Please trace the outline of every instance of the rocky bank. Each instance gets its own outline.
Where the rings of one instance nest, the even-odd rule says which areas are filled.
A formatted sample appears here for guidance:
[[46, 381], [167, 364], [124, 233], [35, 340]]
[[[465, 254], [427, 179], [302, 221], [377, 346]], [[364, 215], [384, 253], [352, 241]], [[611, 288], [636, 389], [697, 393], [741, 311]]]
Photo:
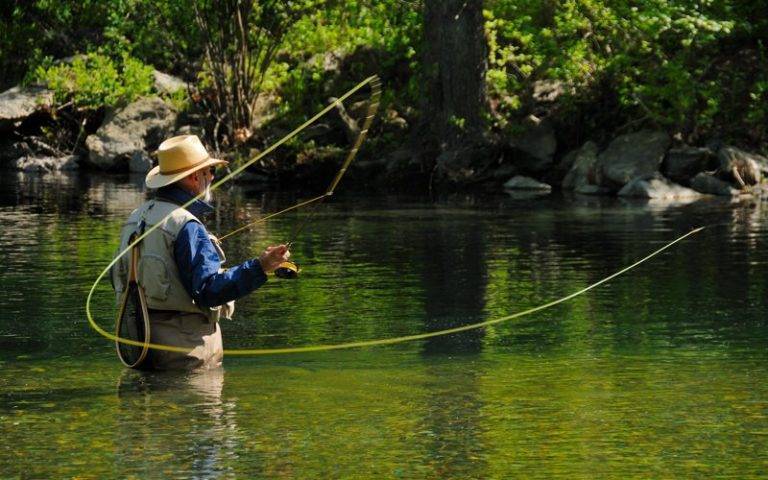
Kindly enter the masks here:
[[[512, 138], [498, 140], [438, 154], [431, 172], [424, 172], [424, 159], [417, 159], [407, 150], [397, 150], [387, 154], [363, 158], [354, 165], [352, 174], [389, 188], [401, 178], [412, 176], [460, 188], [481, 187], [544, 193], [554, 190], [570, 191], [582, 195], [613, 195], [654, 199], [688, 199], [706, 195], [734, 197], [761, 194], [768, 174], [768, 159], [763, 155], [714, 141], [702, 146], [686, 145], [672, 139], [666, 131], [642, 130], [618, 136], [603, 146], [589, 140], [576, 149], [560, 155], [556, 128], [546, 120], [529, 116], [521, 133]], [[71, 170], [82, 168], [110, 171], [147, 172], [153, 165], [152, 153], [163, 139], [175, 134], [197, 132], [196, 126], [182, 124], [180, 113], [160, 96], [187, 87], [182, 80], [155, 71], [155, 96], [142, 98], [121, 107], [106, 110], [98, 123], [80, 138], [77, 151], [61, 151], [59, 146], [47, 143], [36, 125], [50, 123], [54, 109], [52, 92], [41, 86], [15, 87], [0, 94], [0, 166], [19, 170], [43, 172]], [[314, 138], [342, 144], [355, 136], [357, 125], [354, 118], [365, 106], [363, 101], [338, 110], [325, 122], [316, 125], [306, 134]], [[392, 110], [381, 114], [379, 129], [406, 138], [409, 122]], [[310, 159], [330, 157], [344, 151], [343, 147], [332, 150], [302, 153], [296, 163], [296, 176], [311, 176]], [[258, 174], [260, 181], [270, 180]]]

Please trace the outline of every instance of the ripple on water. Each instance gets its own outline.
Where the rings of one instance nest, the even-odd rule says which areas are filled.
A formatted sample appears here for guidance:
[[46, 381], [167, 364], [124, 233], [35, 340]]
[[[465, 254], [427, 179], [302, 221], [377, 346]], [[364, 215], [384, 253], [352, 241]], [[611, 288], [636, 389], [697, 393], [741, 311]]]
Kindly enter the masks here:
[[[5, 179], [0, 192], [0, 262], [4, 296], [0, 318], [0, 431], [8, 448], [0, 449], [0, 476], [41, 478], [82, 476], [187, 477], [391, 478], [626, 477], [758, 476], [765, 470], [768, 441], [766, 290], [765, 210], [726, 203], [663, 206], [604, 199], [549, 198], [535, 201], [488, 197], [439, 199], [334, 197], [298, 241], [293, 254], [305, 270], [297, 282], [272, 281], [239, 304], [236, 319], [223, 325], [227, 347], [280, 347], [407, 335], [501, 317], [568, 295], [628, 265], [697, 224], [719, 223], [634, 270], [569, 302], [532, 315], [471, 332], [390, 347], [289, 356], [226, 358], [226, 369], [199, 375], [145, 374], [124, 370], [114, 358], [113, 345], [88, 329], [82, 308], [89, 286], [114, 253], [120, 222], [144, 195], [131, 181], [95, 179], [71, 183]], [[298, 215], [267, 224], [225, 245], [231, 262], [255, 256], [266, 243], [289, 238]], [[221, 193], [256, 217], [267, 206], [288, 206], [290, 197], [237, 197], [237, 191]], [[102, 326], [111, 329], [113, 296], [106, 280], [98, 288], [93, 311]], [[215, 230], [224, 232], [236, 226], [234, 212], [224, 209]]]

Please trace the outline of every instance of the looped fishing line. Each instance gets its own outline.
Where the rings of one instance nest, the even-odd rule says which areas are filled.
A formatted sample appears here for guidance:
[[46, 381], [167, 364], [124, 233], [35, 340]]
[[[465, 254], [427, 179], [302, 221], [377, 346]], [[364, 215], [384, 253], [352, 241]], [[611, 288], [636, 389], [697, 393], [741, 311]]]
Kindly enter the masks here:
[[[223, 349], [226, 355], [258, 355], [314, 352], [396, 344], [457, 333], [493, 325], [532, 314], [570, 300], [587, 292], [634, 268], [688, 237], [706, 228], [699, 227], [679, 237], [632, 264], [576, 292], [539, 306], [499, 318], [443, 330], [405, 336], [344, 343], [281, 348], [259, 349]], [[189, 349], [169, 345], [140, 342], [120, 337], [106, 331], [95, 322], [90, 310], [91, 299], [99, 283], [119, 259], [159, 226], [163, 222], [158, 222], [139, 236], [112, 260], [99, 275], [92, 285], [86, 300], [86, 313], [90, 326], [105, 338], [124, 344], [142, 347], [146, 345], [154, 349], [174, 352], [187, 353]], [[378, 101], [378, 76], [372, 76], [363, 81], [317, 114], [264, 151], [212, 185], [210, 190], [214, 190], [237, 175], [250, 165], [262, 158], [293, 137], [364, 86], [368, 84], [372, 85], [371, 107]], [[318, 202], [330, 196], [357, 152], [371, 123], [370, 106], [369, 114], [354, 146], [326, 193], [256, 220], [221, 237], [223, 239], [240, 232], [256, 224], [290, 211]], [[182, 206], [186, 208], [205, 194], [201, 193]]]

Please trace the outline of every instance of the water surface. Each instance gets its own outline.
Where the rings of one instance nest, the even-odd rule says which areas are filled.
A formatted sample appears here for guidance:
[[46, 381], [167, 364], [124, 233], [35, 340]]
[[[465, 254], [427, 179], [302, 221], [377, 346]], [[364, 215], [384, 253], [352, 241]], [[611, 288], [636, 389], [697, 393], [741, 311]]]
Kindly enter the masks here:
[[[715, 225], [607, 285], [552, 309], [485, 329], [394, 346], [310, 354], [227, 358], [223, 370], [190, 375], [138, 373], [124, 369], [115, 358], [113, 345], [88, 327], [83, 306], [90, 285], [114, 254], [121, 222], [143, 199], [141, 178], [5, 174], [0, 177], [0, 281], [4, 294], [0, 307], [0, 478], [486, 478], [762, 477], [768, 468], [768, 261], [766, 204], [709, 199], [687, 204], [665, 204], [555, 195], [533, 198], [455, 195], [434, 199], [415, 196], [375, 196], [338, 192], [301, 236], [292, 253], [304, 270], [299, 281], [273, 280], [239, 304], [235, 320], [223, 324], [226, 348], [263, 348], [331, 343], [414, 334], [496, 318], [564, 296], [609, 275], [697, 225]], [[219, 213], [208, 223], [220, 235], [248, 220], [298, 202], [299, 195], [267, 193], [241, 186], [219, 193]], [[267, 244], [286, 241], [303, 213], [285, 215], [224, 243], [231, 262], [253, 257]], [[113, 297], [107, 280], [100, 285], [94, 303], [95, 318], [108, 330], [112, 328]]]

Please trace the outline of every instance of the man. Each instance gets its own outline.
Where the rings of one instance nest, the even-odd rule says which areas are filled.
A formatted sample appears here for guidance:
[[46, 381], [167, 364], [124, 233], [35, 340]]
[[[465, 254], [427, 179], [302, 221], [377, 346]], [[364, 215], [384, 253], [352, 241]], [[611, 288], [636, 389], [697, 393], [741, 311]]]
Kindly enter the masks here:
[[[201, 219], [213, 211], [210, 188], [213, 181], [215, 168], [228, 162], [211, 158], [197, 136], [184, 134], [164, 141], [157, 150], [158, 164], [146, 176], [146, 187], [157, 190], [156, 195], [132, 212], [122, 229], [120, 251], [124, 250], [134, 234], [140, 234], [155, 225], [160, 225], [139, 243], [137, 279], [145, 294], [149, 315], [151, 343], [181, 347], [189, 350], [186, 354], [150, 348], [146, 359], [137, 368], [158, 370], [212, 368], [220, 366], [223, 358], [223, 347], [219, 319], [232, 317], [235, 299], [245, 296], [262, 285], [267, 279], [266, 274], [273, 271], [291, 255], [285, 245], [269, 246], [261, 256], [225, 270], [220, 267], [225, 258], [216, 238], [208, 233]], [[127, 253], [113, 268], [112, 275], [118, 299], [128, 283], [130, 257]], [[180, 207], [201, 193], [205, 195], [184, 209]]]

